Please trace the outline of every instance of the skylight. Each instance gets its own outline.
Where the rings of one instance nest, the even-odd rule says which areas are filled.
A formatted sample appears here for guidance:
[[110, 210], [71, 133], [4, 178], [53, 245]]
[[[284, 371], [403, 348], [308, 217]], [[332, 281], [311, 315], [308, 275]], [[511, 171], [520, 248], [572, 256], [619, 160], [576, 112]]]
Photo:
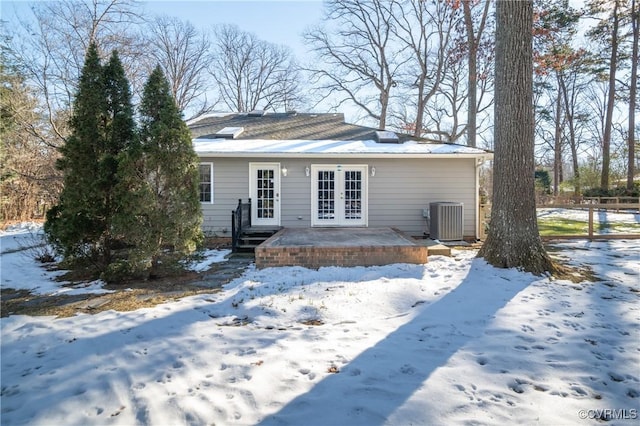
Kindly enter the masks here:
[[379, 143], [399, 143], [399, 139], [396, 133], [395, 133], [391, 131], [376, 131], [376, 138]]
[[238, 136], [244, 131], [244, 127], [226, 127], [215, 133], [215, 135], [219, 138], [230, 139], [234, 139]]

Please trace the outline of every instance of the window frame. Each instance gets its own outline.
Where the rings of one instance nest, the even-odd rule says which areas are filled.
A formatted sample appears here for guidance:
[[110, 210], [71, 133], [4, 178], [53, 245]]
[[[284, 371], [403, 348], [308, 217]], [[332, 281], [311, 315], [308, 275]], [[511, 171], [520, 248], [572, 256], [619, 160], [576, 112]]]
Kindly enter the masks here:
[[[198, 187], [199, 199], [201, 204], [214, 204], [214, 162], [200, 162], [198, 170], [199, 170], [198, 179]], [[209, 166], [209, 182], [207, 182], [210, 186], [209, 195], [210, 201], [202, 201], [202, 195], [206, 193], [202, 189], [203, 183], [201, 177], [202, 177], [201, 166]]]

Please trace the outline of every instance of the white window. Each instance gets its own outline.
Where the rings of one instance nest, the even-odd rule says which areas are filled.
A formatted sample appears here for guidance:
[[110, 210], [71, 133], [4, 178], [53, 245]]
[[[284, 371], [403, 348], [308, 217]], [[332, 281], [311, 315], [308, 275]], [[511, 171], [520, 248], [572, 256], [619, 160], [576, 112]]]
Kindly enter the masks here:
[[213, 163], [200, 163], [199, 168], [199, 194], [201, 203], [213, 203], [214, 198], [213, 195]]

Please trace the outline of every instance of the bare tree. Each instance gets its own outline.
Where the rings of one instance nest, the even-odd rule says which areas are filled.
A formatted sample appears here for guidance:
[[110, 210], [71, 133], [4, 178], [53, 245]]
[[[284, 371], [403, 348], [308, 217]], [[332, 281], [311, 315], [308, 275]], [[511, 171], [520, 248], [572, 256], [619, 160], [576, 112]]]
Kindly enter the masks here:
[[17, 28], [11, 28], [10, 52], [29, 83], [36, 88], [48, 122], [47, 130], [58, 137], [53, 143], [45, 134], [40, 134], [41, 140], [61, 146], [67, 134], [67, 129], [60, 123], [65, 123], [67, 119], [60, 119], [61, 114], [66, 117], [77, 88], [78, 77], [83, 64], [86, 50], [91, 42], [95, 42], [102, 53], [117, 49], [134, 87], [136, 82], [141, 82], [143, 71], [140, 58], [143, 51], [140, 45], [140, 39], [134, 30], [136, 24], [142, 21], [135, 8], [136, 4], [134, 0], [90, 0], [80, 1], [64, 0], [56, 2], [39, 2], [32, 6], [33, 19], [22, 19]]
[[615, 88], [618, 50], [618, 37], [619, 15], [618, 17], [619, 4], [619, 0], [614, 0], [612, 16], [613, 21], [611, 31], [611, 50], [609, 62], [610, 67], [609, 72], [609, 89], [607, 101], [607, 109], [603, 139], [603, 146], [601, 188], [605, 189], [609, 189], [610, 167], [610, 157], [611, 135], [613, 123], [613, 113], [615, 102]]
[[38, 103], [33, 89], [27, 85], [15, 64], [8, 61], [7, 50], [3, 40], [0, 55], [0, 97], [2, 101], [0, 107], [0, 221], [25, 220], [43, 217], [46, 209], [54, 203], [60, 188], [59, 173], [54, 167], [57, 151], [37, 137], [36, 131], [43, 132], [39, 127], [40, 121]]
[[415, 117], [414, 136], [419, 137], [425, 135], [435, 134], [437, 138], [441, 137], [443, 132], [439, 129], [425, 127], [425, 112], [431, 100], [439, 93], [440, 85], [444, 79], [447, 63], [447, 59], [451, 53], [452, 43], [452, 33], [459, 18], [453, 9], [445, 2], [434, 0], [417, 1], [413, 0], [401, 0], [392, 2], [395, 7], [392, 16], [391, 32], [396, 36], [400, 48], [408, 53], [408, 59], [403, 62], [403, 70], [400, 74], [403, 81], [411, 90], [411, 98], [415, 100]]
[[254, 34], [241, 30], [238, 26], [226, 24], [214, 27], [214, 38], [212, 48], [212, 58], [210, 72], [217, 86], [222, 102], [233, 111], [244, 112], [257, 109], [276, 110], [293, 106], [300, 97], [298, 83], [300, 79], [297, 65], [289, 47], [277, 45], [258, 39]]
[[58, 153], [57, 148], [63, 146], [69, 133], [68, 125], [74, 96], [77, 92], [78, 78], [84, 62], [85, 52], [91, 42], [95, 42], [105, 55], [114, 49], [118, 50], [133, 83], [142, 83], [143, 68], [141, 39], [137, 31], [137, 25], [143, 21], [137, 12], [135, 0], [62, 0], [54, 2], [34, 2], [31, 7], [31, 14], [17, 17], [15, 24], [2, 25], [2, 30], [7, 40], [3, 50], [7, 60], [19, 71], [30, 102], [27, 107], [16, 108], [13, 97], [11, 106], [3, 95], [2, 103], [15, 110], [11, 115], [13, 131], [2, 136], [4, 155], [2, 168], [12, 177], [2, 182], [2, 194], [13, 198], [2, 205], [4, 216], [10, 215], [5, 206], [20, 206], [21, 219], [35, 217], [43, 209], [53, 204], [61, 188], [61, 174], [54, 168]]
[[[402, 13], [393, 27], [399, 44], [407, 46], [407, 52], [411, 52], [409, 62], [401, 69], [402, 81], [412, 85], [414, 90], [403, 94], [404, 104], [411, 103], [412, 111], [405, 111], [401, 117], [402, 128], [417, 135], [418, 129], [421, 136], [431, 140], [450, 143], [457, 141], [468, 132], [469, 113], [473, 114], [474, 141], [479, 131], [486, 132], [492, 116], [487, 113], [492, 104], [493, 76], [493, 20], [485, 16], [480, 25], [482, 30], [474, 37], [473, 84], [469, 84], [469, 41], [466, 35], [467, 29], [460, 1], [445, 2], [410, 0], [399, 0]], [[423, 109], [422, 126], [416, 126], [410, 113], [417, 114]], [[476, 6], [472, 15], [472, 25], [479, 19]], [[431, 49], [416, 49], [415, 46], [429, 46]], [[468, 100], [472, 91], [475, 99]], [[471, 101], [475, 107], [468, 107]]]
[[581, 104], [583, 100], [583, 92], [586, 86], [592, 80], [583, 74], [583, 69], [587, 67], [585, 64], [584, 51], [578, 51], [578, 55], [571, 60], [567, 68], [563, 69], [559, 76], [558, 80], [562, 97], [564, 101], [564, 110], [566, 121], [566, 127], [568, 131], [568, 141], [570, 150], [574, 176], [573, 177], [575, 194], [579, 195], [582, 191], [582, 186], [579, 160], [583, 143], [586, 140], [582, 134], [585, 127], [587, 114], [584, 112], [584, 108]]
[[555, 270], [555, 266], [550, 259], [541, 241], [537, 224], [535, 198], [534, 167], [533, 63], [532, 37], [533, 21], [533, 1], [503, 0], [496, 3], [496, 34], [495, 153], [492, 214], [487, 238], [478, 255], [494, 266], [507, 268], [516, 267], [538, 274]]
[[587, 86], [584, 94], [585, 104], [589, 114], [589, 120], [587, 124], [589, 131], [592, 136], [591, 145], [595, 148], [594, 151], [597, 151], [597, 155], [593, 154], [592, 157], [597, 159], [600, 164], [602, 160], [602, 143], [605, 125], [608, 93], [609, 88], [607, 83], [596, 78], [592, 83]]
[[632, 46], [631, 63], [631, 72], [629, 96], [629, 114], [628, 139], [627, 189], [631, 189], [634, 187], [635, 167], [635, 121], [636, 105], [637, 83], [637, 76], [639, 40], [640, 15], [637, 0], [632, 0], [631, 5]]
[[433, 139], [449, 143], [455, 143], [465, 134], [467, 126], [465, 120], [462, 118], [466, 110], [467, 94], [465, 83], [465, 78], [466, 70], [462, 61], [457, 60], [450, 56], [447, 61], [445, 71], [437, 93], [425, 109], [425, 114], [426, 118], [423, 127], [424, 134], [429, 135], [434, 135]]
[[201, 34], [189, 21], [182, 21], [174, 17], [160, 16], [152, 20], [149, 25], [149, 44], [153, 45], [152, 55], [155, 62], [159, 64], [169, 82], [172, 94], [180, 111], [189, 110], [189, 116], [193, 117], [209, 111], [211, 107], [207, 100], [207, 93], [210, 88], [207, 72], [210, 58], [209, 52], [210, 42], [209, 37], [205, 34]]
[[390, 105], [392, 89], [397, 86], [399, 70], [406, 60], [402, 58], [403, 51], [393, 41], [394, 14], [399, 13], [396, 7], [397, 3], [380, 0], [328, 0], [326, 6], [323, 27], [317, 27], [306, 32], [303, 36], [318, 60], [315, 65], [308, 66], [312, 83], [321, 96], [321, 100], [337, 97], [337, 107], [346, 102], [353, 103], [378, 123], [378, 128], [386, 128]]
[[[553, 150], [554, 154], [553, 169], [554, 173], [553, 180], [553, 193], [555, 196], [559, 195], [560, 184], [564, 181], [563, 153], [564, 149], [563, 139], [564, 117], [564, 111], [563, 96], [562, 92], [557, 89], [560, 87], [555, 87], [556, 93], [554, 104], [554, 137]], [[561, 80], [560, 74], [556, 72], [556, 80]], [[560, 85], [558, 81], [558, 86]]]
[[591, 13], [597, 16], [611, 9], [610, 15], [600, 21], [598, 25], [589, 32], [592, 39], [604, 41], [606, 48], [602, 51], [609, 54], [607, 59], [609, 71], [607, 76], [608, 80], [608, 85], [606, 111], [603, 136], [602, 141], [602, 172], [600, 185], [602, 189], [608, 190], [610, 181], [611, 145], [613, 122], [613, 117], [616, 100], [616, 73], [618, 66], [618, 58], [619, 54], [618, 50], [620, 39], [619, 29], [621, 13], [621, 0], [591, 0], [589, 3]]
[[[571, 138], [571, 142], [575, 143], [575, 123], [573, 115], [568, 109], [568, 105], [566, 80], [571, 68], [576, 72], [578, 67], [574, 65], [579, 59], [585, 56], [586, 52], [574, 49], [572, 45], [575, 39], [580, 13], [575, 9], [571, 8], [567, 0], [549, 0], [537, 2], [536, 19], [534, 23], [534, 68], [536, 75], [546, 79], [545, 83], [540, 85], [545, 88], [545, 94], [554, 104], [548, 108], [553, 110], [553, 114], [541, 114], [554, 125], [553, 140], [553, 150], [554, 154], [553, 169], [553, 185], [554, 195], [558, 196], [560, 184], [564, 181], [564, 168], [563, 155], [566, 145], [567, 133]], [[579, 173], [578, 169], [574, 166], [574, 172]]]
[[564, 150], [563, 131], [563, 120], [562, 99], [556, 86], [556, 81], [555, 76], [547, 74], [540, 74], [536, 73], [534, 81], [535, 131], [537, 144], [536, 151], [539, 156], [537, 160], [537, 164], [543, 164], [553, 170], [553, 177], [554, 193], [557, 193], [562, 167], [562, 155]]
[[[468, 89], [467, 133], [467, 145], [475, 147], [477, 143], [477, 117], [479, 105], [477, 97], [477, 84], [480, 75], [477, 68], [478, 56], [481, 48], [481, 44], [487, 23], [489, 8], [491, 1], [485, 0], [478, 2], [470, 0], [462, 0], [464, 19], [467, 41], [468, 75], [467, 83]], [[474, 6], [481, 4], [480, 8]]]

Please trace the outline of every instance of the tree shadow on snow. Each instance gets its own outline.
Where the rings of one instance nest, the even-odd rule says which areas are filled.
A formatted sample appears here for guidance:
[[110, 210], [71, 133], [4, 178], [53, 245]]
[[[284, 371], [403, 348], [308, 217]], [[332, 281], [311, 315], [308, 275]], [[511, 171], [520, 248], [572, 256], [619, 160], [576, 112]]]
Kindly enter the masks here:
[[409, 323], [405, 324], [343, 366], [338, 374], [332, 374], [326, 377], [306, 393], [294, 399], [276, 413], [265, 418], [259, 425], [273, 425], [302, 424], [309, 425], [346, 424], [378, 425], [383, 423], [412, 396], [437, 369], [445, 365], [449, 359], [469, 342], [483, 335], [487, 325], [491, 323], [497, 312], [532, 282], [541, 279], [532, 275], [527, 279], [522, 280], [522, 273], [512, 270], [498, 270], [486, 267], [484, 260], [475, 258], [469, 273], [462, 283], [441, 298], [428, 305], [424, 304], [416, 308], [422, 310]]
[[[144, 310], [119, 313], [114, 316], [106, 312], [100, 316], [82, 315], [75, 319], [60, 319], [60, 321], [75, 321], [79, 334], [51, 326], [38, 320], [19, 326], [27, 336], [36, 336], [31, 344], [25, 344], [22, 338], [11, 340], [3, 338], [1, 349], [2, 358], [2, 395], [3, 423], [53, 423], [80, 415], [78, 409], [85, 404], [83, 395], [102, 391], [105, 400], [97, 410], [105, 416], [109, 416], [112, 410], [121, 419], [127, 415], [118, 411], [123, 402], [108, 396], [118, 387], [143, 387], [148, 383], [170, 384], [181, 372], [193, 354], [210, 354], [205, 360], [216, 370], [224, 367], [216, 359], [216, 352], [211, 352], [211, 341], [222, 337], [224, 327], [241, 326], [260, 318], [277, 317], [277, 312], [266, 306], [247, 307], [243, 302], [257, 293], [262, 297], [297, 291], [311, 281], [323, 281], [329, 285], [349, 279], [354, 282], [376, 280], [386, 275], [384, 269], [359, 267], [355, 268], [326, 268], [313, 272], [303, 269], [289, 269], [290, 274], [299, 273], [307, 278], [282, 289], [279, 283], [268, 278], [275, 271], [267, 269], [252, 273], [251, 277], [258, 280], [246, 286], [247, 275], [230, 282], [226, 289], [238, 287], [239, 291], [219, 299], [217, 295], [197, 296], [200, 302], [161, 306], [146, 314]], [[259, 351], [268, 348], [295, 331], [291, 330], [274, 335], [259, 333], [251, 336], [251, 351]], [[421, 278], [425, 268], [421, 265], [408, 265], [395, 273], [393, 278]], [[151, 424], [154, 419], [146, 406], [129, 408], [136, 411], [131, 416], [140, 424]], [[240, 355], [247, 349], [245, 340], [230, 343], [224, 349]], [[40, 343], [37, 336], [45, 334], [53, 337]], [[22, 362], [18, 353], [27, 354], [26, 361]], [[199, 323], [211, 326], [194, 328]]]

